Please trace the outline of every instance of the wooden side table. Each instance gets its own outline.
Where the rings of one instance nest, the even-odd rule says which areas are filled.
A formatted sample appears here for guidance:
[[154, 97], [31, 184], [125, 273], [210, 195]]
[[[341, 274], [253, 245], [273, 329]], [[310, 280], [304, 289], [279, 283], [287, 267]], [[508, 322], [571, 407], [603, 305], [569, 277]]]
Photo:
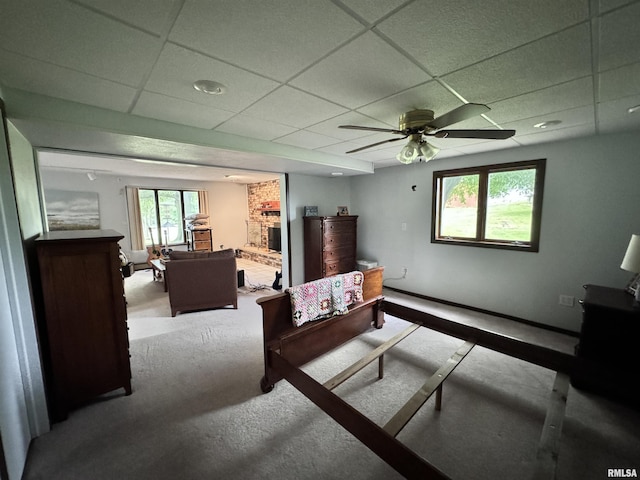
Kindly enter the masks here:
[[581, 302], [583, 309], [583, 319], [579, 343], [576, 350], [577, 356], [607, 366], [608, 378], [581, 377], [574, 375], [571, 380], [574, 387], [596, 392], [606, 396], [623, 400], [629, 400], [634, 404], [640, 406], [640, 388], [638, 377], [640, 373], [640, 357], [637, 352], [638, 339], [640, 338], [640, 307], [635, 301], [634, 297], [622, 289], [593, 285], [585, 285], [585, 297]]

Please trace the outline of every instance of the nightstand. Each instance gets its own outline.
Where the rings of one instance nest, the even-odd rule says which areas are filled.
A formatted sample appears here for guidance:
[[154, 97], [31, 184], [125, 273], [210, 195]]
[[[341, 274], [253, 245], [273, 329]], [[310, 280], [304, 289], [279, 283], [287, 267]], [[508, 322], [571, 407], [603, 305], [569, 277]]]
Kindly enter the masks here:
[[573, 386], [598, 393], [608, 397], [624, 400], [630, 400], [634, 405], [639, 405], [639, 398], [637, 393], [640, 389], [640, 357], [638, 353], [638, 342], [640, 338], [640, 307], [635, 302], [634, 297], [622, 289], [593, 285], [585, 285], [585, 297], [581, 302], [583, 309], [583, 320], [579, 343], [576, 349], [577, 356], [610, 368], [604, 376], [581, 376], [573, 375], [571, 381]]

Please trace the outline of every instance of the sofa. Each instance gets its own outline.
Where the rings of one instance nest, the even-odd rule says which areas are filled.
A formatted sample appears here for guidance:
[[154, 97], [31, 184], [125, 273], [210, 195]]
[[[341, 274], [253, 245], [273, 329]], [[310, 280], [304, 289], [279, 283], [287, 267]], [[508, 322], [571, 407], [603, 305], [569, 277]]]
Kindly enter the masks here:
[[195, 252], [173, 251], [165, 265], [165, 279], [169, 296], [172, 317], [181, 312], [233, 306], [237, 310], [237, 275], [235, 253], [233, 249], [226, 249], [210, 252]]

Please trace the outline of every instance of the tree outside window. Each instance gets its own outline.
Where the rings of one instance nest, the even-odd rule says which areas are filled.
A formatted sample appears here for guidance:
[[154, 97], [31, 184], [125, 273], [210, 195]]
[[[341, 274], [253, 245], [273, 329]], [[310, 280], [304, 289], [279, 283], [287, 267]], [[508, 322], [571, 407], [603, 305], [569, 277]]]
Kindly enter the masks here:
[[142, 226], [146, 246], [157, 245], [173, 245], [185, 242], [184, 233], [184, 217], [200, 211], [198, 191], [147, 189], [139, 189], [139, 201]]
[[538, 251], [539, 245], [540, 222], [545, 165], [545, 160], [530, 161], [434, 172], [434, 213], [432, 223], [432, 242]]

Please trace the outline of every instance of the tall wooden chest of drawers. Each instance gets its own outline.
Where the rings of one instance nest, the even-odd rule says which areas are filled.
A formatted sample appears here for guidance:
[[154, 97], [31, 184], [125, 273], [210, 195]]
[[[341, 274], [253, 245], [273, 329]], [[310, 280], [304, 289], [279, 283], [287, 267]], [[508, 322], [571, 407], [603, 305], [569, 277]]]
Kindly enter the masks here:
[[304, 217], [304, 247], [305, 283], [321, 278], [351, 271], [356, 270], [357, 226], [357, 216], [310, 216]]
[[126, 309], [122, 274], [121, 274], [118, 242], [124, 236], [112, 230], [77, 230], [73, 231], [55, 231], [43, 234], [36, 239], [36, 244], [44, 305], [44, 318], [38, 319], [41, 348], [43, 355], [43, 364], [46, 377], [50, 415], [53, 421], [65, 420], [69, 411], [103, 394], [123, 387], [127, 395], [131, 393], [131, 374], [129, 357]]
[[188, 250], [193, 251], [213, 251], [212, 240], [212, 233], [210, 228], [205, 229], [185, 229]]

